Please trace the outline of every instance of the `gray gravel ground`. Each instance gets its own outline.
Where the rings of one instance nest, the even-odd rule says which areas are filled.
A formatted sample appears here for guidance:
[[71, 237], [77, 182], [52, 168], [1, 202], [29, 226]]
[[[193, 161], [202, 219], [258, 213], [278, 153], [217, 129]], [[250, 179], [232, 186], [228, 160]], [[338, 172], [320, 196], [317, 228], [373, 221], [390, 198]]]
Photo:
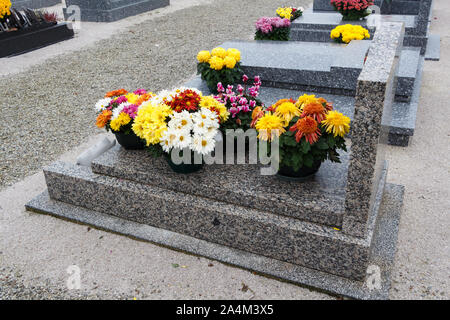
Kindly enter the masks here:
[[[277, 0], [215, 0], [210, 4], [191, 7], [168, 15], [147, 21], [109, 39], [98, 42], [94, 47], [54, 58], [41, 65], [33, 67], [29, 71], [0, 82], [1, 97], [0, 106], [0, 188], [9, 185], [31, 173], [36, 172], [63, 152], [79, 144], [91, 135], [99, 132], [95, 125], [95, 115], [92, 109], [93, 104], [109, 90], [119, 88], [133, 89], [141, 87], [155, 91], [178, 85], [193, 74], [196, 68], [196, 55], [199, 50], [211, 48], [225, 41], [235, 39], [251, 38], [254, 31], [253, 22], [262, 15], [274, 15], [274, 10], [287, 1]], [[297, 6], [308, 4], [309, 0], [291, 1]]]

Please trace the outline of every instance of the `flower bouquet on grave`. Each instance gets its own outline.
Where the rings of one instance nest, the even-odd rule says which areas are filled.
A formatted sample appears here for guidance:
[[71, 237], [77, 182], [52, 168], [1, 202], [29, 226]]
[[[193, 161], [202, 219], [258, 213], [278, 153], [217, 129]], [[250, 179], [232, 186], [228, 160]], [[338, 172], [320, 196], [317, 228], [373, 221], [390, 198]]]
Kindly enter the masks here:
[[[261, 81], [259, 76], [255, 76], [252, 86], [248, 85], [249, 79], [245, 74], [242, 78], [243, 85], [238, 85], [236, 89], [230, 85], [225, 89], [223, 85], [220, 82], [217, 87], [218, 95], [214, 97], [216, 100], [225, 105], [230, 115], [221, 125], [220, 129], [224, 137], [226, 137], [227, 130], [233, 130], [242, 129], [244, 133], [251, 128], [252, 116], [251, 117], [253, 111], [257, 106], [262, 107], [263, 105], [262, 101], [258, 99], [260, 87], [261, 87]], [[234, 134], [235, 152], [237, 149], [236, 143], [238, 138]], [[226, 147], [226, 143], [224, 143], [224, 148]]]
[[133, 124], [139, 108], [143, 103], [154, 97], [153, 93], [140, 89], [130, 93], [124, 89], [119, 89], [107, 93], [104, 98], [98, 101], [95, 106], [95, 110], [99, 113], [97, 117], [96, 124], [99, 128], [103, 128], [114, 133], [119, 144], [126, 149], [130, 150], [143, 149], [145, 145], [143, 140], [136, 136], [132, 129]]
[[361, 26], [357, 25], [345, 24], [347, 25], [340, 25], [333, 29], [330, 34], [331, 39], [333, 39], [339, 43], [348, 43], [353, 40], [359, 40], [370, 39], [369, 31]]
[[340, 12], [343, 16], [343, 20], [352, 21], [359, 20], [371, 14], [371, 12], [368, 8], [374, 4], [372, 0], [331, 0], [331, 5], [333, 5], [336, 11]]
[[7, 24], [3, 25], [3, 23], [5, 23], [7, 19], [11, 14], [11, 7], [12, 5], [10, 0], [0, 0], [0, 22], [1, 26], [0, 27], [0, 31], [7, 30]]
[[[202, 161], [196, 163], [195, 159], [201, 159], [202, 155], [210, 154], [215, 148], [216, 139], [221, 123], [227, 120], [229, 115], [225, 105], [216, 100], [211, 96], [203, 96], [200, 91], [190, 88], [178, 88], [171, 91], [164, 90], [141, 106], [133, 123], [132, 128], [136, 135], [145, 141], [148, 149], [154, 157], [165, 155], [170, 166], [175, 172], [184, 173], [189, 173], [197, 171], [202, 168]], [[188, 160], [178, 163], [172, 161], [173, 152], [177, 152], [178, 157]]]
[[304, 9], [303, 7], [296, 8], [292, 7], [280, 7], [276, 10], [277, 16], [284, 19], [288, 19], [292, 22], [301, 16], [302, 16]]
[[255, 23], [256, 31], [254, 40], [265, 40], [284, 41], [288, 41], [290, 37], [290, 28], [291, 22], [289, 19], [285, 19], [278, 17], [262, 17]]
[[197, 71], [201, 76], [202, 80], [206, 81], [208, 87], [212, 93], [217, 93], [217, 85], [220, 81], [224, 86], [232, 85], [239, 80], [243, 72], [242, 73], [240, 62], [241, 58], [241, 54], [239, 50], [232, 48], [226, 50], [220, 47], [217, 47], [210, 52], [208, 51], [200, 51], [197, 56], [198, 63], [197, 67]]
[[277, 137], [279, 141], [279, 151], [280, 161], [278, 175], [290, 179], [303, 179], [314, 174], [319, 170], [321, 163], [328, 159], [333, 162], [341, 162], [337, 151], [341, 149], [346, 151], [345, 136], [350, 130], [350, 119], [342, 114], [333, 110], [333, 105], [322, 98], [317, 98], [313, 95], [302, 95], [297, 101], [290, 99], [283, 99], [266, 109], [260, 108], [254, 108], [252, 126], [258, 131], [258, 139], [271, 142]]

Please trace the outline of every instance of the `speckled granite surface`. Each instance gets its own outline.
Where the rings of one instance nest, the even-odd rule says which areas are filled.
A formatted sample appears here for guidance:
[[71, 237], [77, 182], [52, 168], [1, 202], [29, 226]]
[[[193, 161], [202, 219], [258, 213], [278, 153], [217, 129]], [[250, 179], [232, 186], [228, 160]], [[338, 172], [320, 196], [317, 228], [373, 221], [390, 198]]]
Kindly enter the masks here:
[[[311, 91], [326, 92], [334, 94], [347, 94], [354, 95], [356, 88], [357, 79], [362, 69], [365, 57], [371, 41], [365, 40], [361, 41], [352, 41], [349, 45], [334, 43], [289, 41], [285, 42], [271, 41], [231, 41], [220, 45], [225, 48], [238, 48], [241, 52], [241, 61], [244, 72], [251, 77], [257, 75], [261, 77], [263, 85], [289, 89], [297, 89]], [[416, 48], [409, 48], [401, 52], [400, 67], [397, 75], [399, 79], [396, 94], [399, 100], [408, 102], [413, 90], [415, 77], [420, 56], [420, 51]]]
[[[229, 204], [153, 186], [145, 185], [127, 180], [94, 174], [89, 168], [61, 162], [57, 162], [44, 169], [49, 194], [52, 199], [122, 218], [128, 220], [177, 232], [190, 236], [299, 265], [354, 279], [363, 279], [367, 265], [372, 238], [370, 231], [365, 238], [354, 238], [332, 228], [266, 212]], [[374, 228], [378, 210], [374, 206], [369, 225]], [[382, 198], [377, 198], [378, 206]]]
[[381, 272], [381, 287], [369, 289], [367, 285], [367, 278], [362, 281], [355, 281], [331, 274], [274, 259], [222, 245], [202, 240], [182, 234], [146, 225], [72, 205], [50, 199], [47, 192], [45, 192], [27, 204], [27, 209], [39, 213], [46, 214], [99, 228], [168, 247], [206, 257], [262, 274], [325, 291], [331, 293], [358, 299], [388, 299], [391, 280], [391, 271], [395, 257], [398, 229], [403, 199], [404, 188], [397, 185], [388, 184], [381, 205], [379, 218], [370, 253], [369, 265], [379, 267]]
[[154, 159], [146, 151], [126, 151], [118, 145], [111, 149], [92, 162], [92, 169], [94, 173], [126, 179], [183, 193], [195, 195], [215, 200], [274, 213], [313, 222], [340, 227], [342, 223], [348, 160], [348, 154], [342, 153], [342, 164], [325, 162], [316, 175], [303, 182], [295, 182], [282, 180], [276, 176], [268, 176], [260, 175], [259, 165], [205, 165], [201, 171], [186, 175], [181, 175], [173, 172], [164, 158]]
[[368, 217], [374, 204], [374, 199], [384, 164], [384, 148], [387, 143], [389, 132], [381, 123], [389, 123], [392, 115], [392, 107], [396, 82], [395, 74], [397, 73], [399, 56], [402, 47], [404, 32], [404, 26], [400, 23], [387, 23], [379, 27], [373, 41], [365, 64], [358, 81], [358, 87], [355, 102], [355, 112], [352, 127], [352, 148], [350, 159], [346, 197], [346, 208], [343, 223], [343, 231], [349, 234], [362, 237], [366, 234]]

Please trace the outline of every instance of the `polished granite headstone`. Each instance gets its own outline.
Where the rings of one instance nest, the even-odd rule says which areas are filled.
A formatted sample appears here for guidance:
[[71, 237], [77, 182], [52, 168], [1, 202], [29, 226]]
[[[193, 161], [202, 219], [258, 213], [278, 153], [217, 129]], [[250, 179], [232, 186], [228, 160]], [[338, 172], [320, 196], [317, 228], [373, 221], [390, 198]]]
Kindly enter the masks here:
[[62, 2], [62, 0], [13, 0], [12, 3], [12, 7], [17, 9], [28, 8], [35, 9], [49, 7], [63, 3]]
[[[310, 42], [280, 41], [231, 41], [220, 45], [225, 48], [235, 48], [241, 51], [241, 64], [245, 73], [250, 76], [260, 75], [263, 85], [280, 88], [332, 93], [336, 94], [355, 95], [357, 79], [363, 67], [368, 48], [371, 42], [367, 40], [362, 41], [353, 41], [348, 44]], [[397, 75], [399, 79], [396, 91], [396, 101], [409, 101], [413, 93], [417, 70], [420, 59], [420, 51], [416, 48], [405, 48], [401, 53], [399, 70]]]
[[[421, 4], [422, 0], [393, 0], [389, 1], [383, 0], [374, 0], [374, 6], [377, 6], [382, 14], [389, 14], [412, 15], [418, 15], [421, 8]], [[325, 12], [334, 11], [334, 7], [331, 5], [330, 0], [314, 0], [313, 10], [317, 12]]]
[[66, 0], [66, 7], [64, 9], [64, 13], [67, 19], [68, 13], [66, 8], [73, 5], [78, 6], [81, 10], [81, 21], [106, 22], [111, 22], [152, 10], [170, 5], [170, 0]]
[[[150, 159], [145, 151], [128, 151], [115, 147], [96, 159], [87, 167], [58, 161], [44, 169], [48, 190], [27, 204], [27, 209], [87, 224], [184, 250], [298, 283], [315, 286], [323, 290], [359, 298], [387, 298], [401, 208], [403, 189], [399, 186], [386, 185], [387, 164], [381, 147], [382, 123], [381, 117], [388, 117], [394, 94], [385, 94], [388, 87], [393, 89], [398, 59], [392, 58], [392, 52], [400, 51], [402, 24], [393, 24], [379, 28], [379, 35], [369, 48], [368, 59], [358, 83], [356, 110], [353, 125], [361, 136], [353, 134], [349, 143], [349, 158], [344, 153], [342, 164], [325, 163], [316, 176], [301, 182], [286, 181], [274, 176], [260, 176], [258, 165], [231, 166], [205, 165], [201, 172], [188, 175], [171, 173], [164, 160]], [[383, 284], [375, 289], [366, 284], [368, 265], [378, 266], [383, 275]], [[361, 201], [360, 205], [348, 199], [349, 194]], [[384, 55], [386, 66], [380, 66], [377, 62]], [[362, 194], [355, 195], [360, 187]], [[374, 101], [382, 106], [373, 106]]]

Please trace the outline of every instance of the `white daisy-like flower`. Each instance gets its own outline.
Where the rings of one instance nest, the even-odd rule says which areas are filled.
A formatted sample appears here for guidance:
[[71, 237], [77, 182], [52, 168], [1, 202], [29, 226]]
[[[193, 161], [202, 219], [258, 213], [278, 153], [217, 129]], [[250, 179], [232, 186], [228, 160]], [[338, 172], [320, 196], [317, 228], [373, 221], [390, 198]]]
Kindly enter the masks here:
[[193, 122], [191, 118], [191, 114], [185, 110], [181, 111], [183, 112], [178, 113], [174, 113], [171, 115], [171, 119], [168, 124], [169, 127], [172, 128], [189, 131], [192, 129], [193, 123]]
[[189, 131], [183, 130], [175, 130], [176, 136], [173, 144], [174, 148], [181, 149], [181, 150], [186, 148], [190, 146], [192, 141], [192, 137]]
[[105, 99], [100, 99], [95, 105], [95, 110], [98, 112], [100, 112], [106, 109], [109, 105], [112, 99], [110, 98], [103, 98]]
[[193, 139], [192, 140], [191, 149], [200, 154], [204, 155], [209, 154], [213, 151], [215, 147], [215, 143], [214, 136], [206, 135], [194, 135]]
[[177, 138], [177, 133], [175, 129], [169, 128], [163, 133], [163, 134], [161, 138], [161, 143], [160, 143], [163, 149], [163, 151], [169, 153], [170, 151], [174, 146], [174, 144]]

